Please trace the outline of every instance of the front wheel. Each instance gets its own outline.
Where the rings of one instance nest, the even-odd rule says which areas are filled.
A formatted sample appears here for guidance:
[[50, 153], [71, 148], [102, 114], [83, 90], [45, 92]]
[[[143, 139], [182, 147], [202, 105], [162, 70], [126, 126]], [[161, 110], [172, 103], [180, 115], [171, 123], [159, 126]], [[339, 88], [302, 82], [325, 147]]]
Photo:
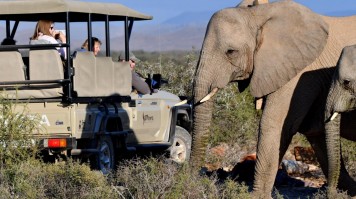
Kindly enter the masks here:
[[97, 147], [98, 151], [98, 155], [95, 155], [94, 160], [92, 160], [93, 165], [96, 169], [100, 170], [103, 174], [107, 174], [114, 169], [115, 165], [115, 151], [113, 145], [112, 138], [109, 136], [100, 136]]
[[192, 138], [188, 131], [183, 128], [179, 126], [176, 126], [174, 140], [172, 145], [169, 149], [170, 155], [170, 159], [174, 161], [174, 162], [181, 163], [188, 161], [189, 161], [191, 152]]

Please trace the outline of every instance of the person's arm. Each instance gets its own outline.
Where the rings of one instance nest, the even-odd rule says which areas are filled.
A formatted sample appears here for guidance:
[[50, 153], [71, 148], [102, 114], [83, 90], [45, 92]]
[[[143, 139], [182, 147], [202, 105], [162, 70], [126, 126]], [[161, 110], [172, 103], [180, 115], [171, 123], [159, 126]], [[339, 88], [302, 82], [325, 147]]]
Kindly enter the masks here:
[[149, 94], [151, 92], [149, 87], [147, 83], [140, 77], [139, 76], [136, 72], [132, 71], [132, 85], [139, 93], [144, 94]]

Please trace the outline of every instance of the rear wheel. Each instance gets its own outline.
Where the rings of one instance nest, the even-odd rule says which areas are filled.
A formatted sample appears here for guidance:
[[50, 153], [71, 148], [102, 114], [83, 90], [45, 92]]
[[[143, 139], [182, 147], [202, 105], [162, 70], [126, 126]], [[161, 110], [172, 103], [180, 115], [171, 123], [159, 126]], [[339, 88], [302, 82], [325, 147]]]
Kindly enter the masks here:
[[174, 162], [181, 163], [188, 161], [189, 161], [191, 152], [192, 138], [188, 131], [183, 128], [179, 126], [176, 126], [174, 140], [172, 145], [169, 149], [170, 155], [170, 159], [174, 161]]
[[95, 157], [93, 161], [94, 165], [95, 168], [99, 170], [104, 174], [107, 174], [115, 168], [115, 151], [113, 145], [112, 138], [109, 136], [101, 136], [99, 139], [98, 143], [97, 148], [99, 152], [98, 153]]

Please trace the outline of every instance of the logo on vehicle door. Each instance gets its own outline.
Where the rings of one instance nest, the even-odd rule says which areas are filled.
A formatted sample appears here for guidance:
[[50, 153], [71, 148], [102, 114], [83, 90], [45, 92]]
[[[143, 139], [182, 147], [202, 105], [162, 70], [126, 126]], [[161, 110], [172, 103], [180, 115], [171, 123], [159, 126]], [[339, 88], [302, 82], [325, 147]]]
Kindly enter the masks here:
[[41, 115], [41, 119], [40, 124], [42, 125], [46, 124], [44, 125], [51, 126], [48, 118], [47, 115]]
[[146, 122], [150, 122], [154, 120], [154, 116], [151, 116], [147, 114], [143, 114], [143, 122], [145, 123]]

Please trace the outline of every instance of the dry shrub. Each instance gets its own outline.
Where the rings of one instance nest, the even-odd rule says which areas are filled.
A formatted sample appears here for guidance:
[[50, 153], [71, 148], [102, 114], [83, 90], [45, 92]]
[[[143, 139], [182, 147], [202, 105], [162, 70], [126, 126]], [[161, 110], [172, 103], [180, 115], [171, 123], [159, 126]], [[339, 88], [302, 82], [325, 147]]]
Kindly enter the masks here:
[[[139, 159], [126, 161], [118, 168], [115, 179], [117, 180], [116, 184], [121, 187], [121, 190], [125, 190], [122, 195], [126, 198], [169, 198], [173, 199], [188, 198], [245, 198], [248, 194], [247, 187], [243, 186], [231, 181], [226, 184], [220, 184], [216, 177], [208, 177], [204, 175], [200, 175], [196, 169], [191, 168], [188, 164], [178, 165], [175, 163], [167, 161], [163, 159], [147, 158], [149, 159]], [[238, 197], [230, 197], [232, 196], [240, 196]]]
[[339, 191], [341, 192], [335, 193], [334, 194], [334, 195], [328, 197], [327, 192], [325, 189], [323, 190], [318, 190], [318, 192], [314, 194], [313, 193], [312, 199], [322, 199], [329, 198], [346, 199], [350, 199], [351, 197], [345, 192]]
[[38, 149], [34, 142], [32, 138], [33, 133], [42, 133], [42, 128], [40, 125], [40, 118], [38, 115], [30, 114], [26, 103], [20, 103], [16, 100], [8, 99], [6, 93], [0, 93], [0, 168], [4, 168], [4, 166], [13, 164], [17, 164], [30, 158], [34, 158]]
[[89, 166], [70, 160], [66, 162], [62, 162], [55, 164], [46, 164], [38, 160], [29, 160], [31, 161], [26, 161], [19, 164], [15, 167], [14, 165], [8, 168], [1, 170], [0, 174], [1, 184], [0, 189], [7, 193], [11, 194], [12, 198], [94, 198], [118, 198], [119, 194], [109, 183], [104, 175], [97, 171], [91, 171]]

